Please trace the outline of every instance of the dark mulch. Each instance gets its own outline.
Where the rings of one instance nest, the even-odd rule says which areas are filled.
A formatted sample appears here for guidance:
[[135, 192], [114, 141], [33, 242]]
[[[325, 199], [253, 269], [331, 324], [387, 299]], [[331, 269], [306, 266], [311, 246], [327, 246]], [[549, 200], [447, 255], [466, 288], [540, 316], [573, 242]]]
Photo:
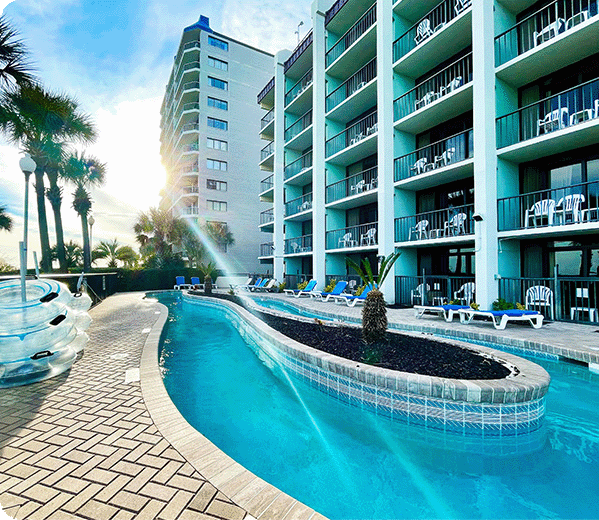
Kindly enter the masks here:
[[[499, 379], [507, 377], [510, 373], [509, 369], [499, 362], [480, 355], [477, 351], [454, 344], [439, 341], [425, 337], [416, 337], [398, 333], [389, 333], [387, 342], [366, 346], [362, 340], [361, 329], [347, 326], [331, 326], [319, 321], [309, 322], [276, 316], [266, 313], [249, 310], [277, 331], [301, 343], [325, 352], [358, 362], [410, 373], [457, 379]], [[212, 296], [229, 300], [243, 306], [243, 301], [237, 296], [213, 292]], [[197, 292], [199, 296], [204, 292]]]

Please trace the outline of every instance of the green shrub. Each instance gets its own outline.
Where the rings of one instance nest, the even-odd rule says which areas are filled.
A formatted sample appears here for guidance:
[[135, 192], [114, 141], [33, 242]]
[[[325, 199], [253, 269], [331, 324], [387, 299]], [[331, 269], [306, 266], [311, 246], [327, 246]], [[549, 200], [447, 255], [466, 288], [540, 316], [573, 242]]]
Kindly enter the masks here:
[[304, 281], [306, 282], [299, 283], [297, 284], [297, 288], [298, 290], [302, 290], [306, 288], [308, 284], [308, 281]]
[[364, 285], [357, 287], [355, 294], [356, 296], [360, 296], [364, 290], [365, 289], [365, 285]]
[[492, 307], [493, 311], [511, 310], [515, 308], [515, 306], [513, 303], [509, 302], [502, 298], [499, 298], [493, 302]]
[[286, 282], [283, 282], [278, 285], [278, 292], [280, 293], [284, 292], [284, 290], [286, 286]]
[[337, 280], [333, 279], [331, 279], [330, 284], [325, 287], [324, 292], [332, 292], [334, 288], [337, 283]]

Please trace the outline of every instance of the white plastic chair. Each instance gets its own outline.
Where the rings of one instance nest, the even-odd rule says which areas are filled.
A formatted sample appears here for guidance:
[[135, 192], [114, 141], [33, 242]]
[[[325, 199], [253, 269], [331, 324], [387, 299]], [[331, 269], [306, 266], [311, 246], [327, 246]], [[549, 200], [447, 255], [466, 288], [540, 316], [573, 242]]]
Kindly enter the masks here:
[[575, 223], [582, 222], [582, 210], [581, 205], [585, 202], [585, 198], [583, 194], [571, 194], [562, 198], [557, 202], [555, 210], [561, 219], [561, 223], [565, 224], [568, 217]]
[[468, 217], [465, 213], [458, 213], [452, 217], [449, 221], [444, 223], [444, 236], [455, 236], [463, 234], [466, 234], [465, 223]]
[[429, 221], [425, 219], [419, 221], [416, 225], [410, 228], [409, 233], [409, 240], [413, 239], [412, 238], [412, 233], [417, 234], [419, 241], [423, 237], [428, 239], [428, 231]]
[[456, 15], [458, 15], [472, 4], [472, 0], [456, 0], [454, 8], [456, 13]]
[[366, 184], [365, 180], [361, 179], [354, 187], [353, 185], [351, 189], [353, 192], [354, 190], [356, 194], [360, 193], [365, 190], [366, 186]]
[[431, 28], [429, 19], [425, 17], [419, 24], [417, 28], [416, 36], [413, 38], [417, 46], [425, 39], [434, 34], [433, 30]]
[[551, 320], [554, 320], [553, 299], [553, 292], [549, 287], [536, 285], [528, 288], [525, 297], [525, 308], [527, 309], [538, 310], [538, 307], [543, 307], [547, 308]]
[[[424, 285], [425, 284], [421, 283], [416, 288], [411, 290], [411, 303], [413, 307], [415, 300], [419, 299], [421, 304], [423, 304], [424, 290]], [[426, 288], [426, 292], [430, 291], [430, 287], [427, 283]]]
[[455, 154], [455, 147], [450, 147], [443, 152], [440, 156], [435, 156], [435, 167], [443, 167], [448, 165]]
[[576, 301], [575, 306], [571, 307], [571, 320], [574, 320], [577, 313], [585, 314], [583, 313], [589, 313], [589, 321], [593, 321], [595, 322], [599, 321], [598, 316], [598, 312], [596, 308], [590, 308], [589, 289], [587, 288], [576, 288]]
[[569, 109], [566, 107], [561, 107], [550, 112], [542, 119], [537, 120], [537, 135], [541, 135], [541, 129], [546, 135], [546, 133], [566, 127], [569, 121]]
[[361, 234], [360, 241], [360, 246], [365, 245], [376, 245], [376, 235], [377, 229], [373, 227], [374, 228], [369, 228], [365, 234]]
[[418, 174], [424, 173], [427, 169], [428, 163], [428, 159], [425, 157], [420, 158], [422, 159], [418, 159], [410, 169], [411, 172], [414, 171]]
[[531, 208], [526, 210], [525, 215], [525, 228], [528, 228], [531, 220], [536, 228], [537, 219], [547, 217], [548, 221], [548, 225], [553, 225], [554, 221], [555, 210], [556, 202], [552, 199], [546, 199], [535, 202]]
[[342, 247], [351, 247], [355, 245], [356, 245], [356, 241], [352, 239], [352, 234], [350, 233], [346, 233], [343, 237], [339, 239], [339, 245]]
[[475, 287], [475, 282], [467, 282], [461, 286], [459, 290], [454, 292], [454, 300], [458, 300], [465, 303], [465, 305], [470, 305], [471, 302], [474, 301]]

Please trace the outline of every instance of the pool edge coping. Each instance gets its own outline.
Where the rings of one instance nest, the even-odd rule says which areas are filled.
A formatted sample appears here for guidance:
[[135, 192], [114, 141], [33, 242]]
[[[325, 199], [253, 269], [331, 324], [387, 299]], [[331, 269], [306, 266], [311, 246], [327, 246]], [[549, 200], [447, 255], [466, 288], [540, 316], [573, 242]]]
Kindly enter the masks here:
[[252, 473], [221, 450], [186, 421], [170, 398], [163, 383], [158, 362], [158, 351], [163, 330], [168, 318], [168, 308], [160, 302], [155, 302], [160, 314], [147, 337], [143, 347], [140, 362], [140, 379], [142, 395], [149, 413], [156, 427], [167, 441], [211, 484], [254, 518], [262, 518], [283, 519], [293, 512], [293, 518], [318, 519], [326, 519], [321, 514]]

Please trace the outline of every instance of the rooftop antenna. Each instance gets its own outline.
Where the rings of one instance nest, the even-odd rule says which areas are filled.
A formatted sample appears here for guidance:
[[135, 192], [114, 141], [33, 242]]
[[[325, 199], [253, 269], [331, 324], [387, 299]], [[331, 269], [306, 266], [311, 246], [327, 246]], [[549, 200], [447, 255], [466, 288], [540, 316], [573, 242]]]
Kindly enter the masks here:
[[305, 24], [304, 23], [303, 21], [300, 21], [295, 32], [296, 35], [297, 33], [297, 44], [301, 43], [300, 42], [300, 27]]

